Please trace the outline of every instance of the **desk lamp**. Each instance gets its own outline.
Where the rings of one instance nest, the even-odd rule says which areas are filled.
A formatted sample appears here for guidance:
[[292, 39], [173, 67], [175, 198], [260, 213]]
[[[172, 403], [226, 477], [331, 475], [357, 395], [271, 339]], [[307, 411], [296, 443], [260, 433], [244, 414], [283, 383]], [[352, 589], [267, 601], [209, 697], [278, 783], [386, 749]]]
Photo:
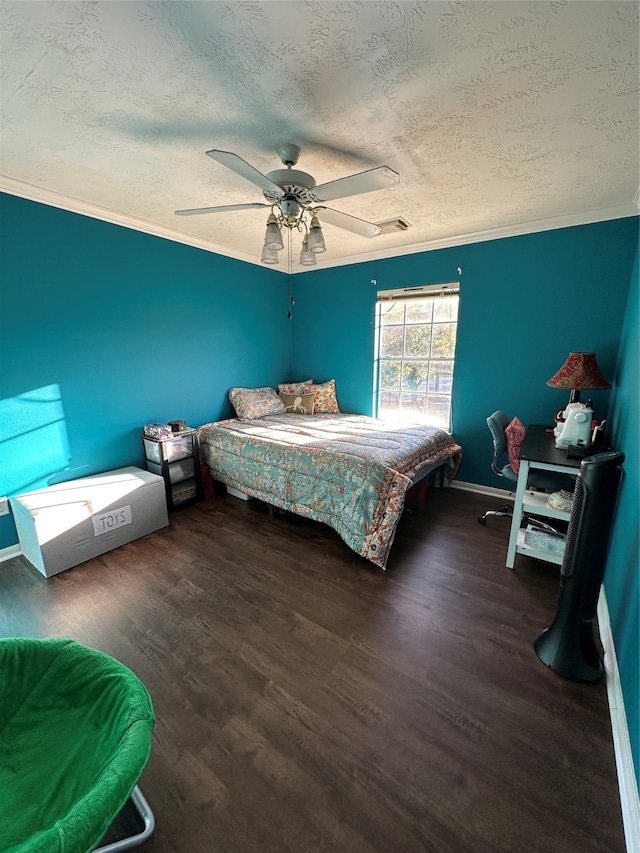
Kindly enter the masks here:
[[571, 445], [588, 445], [593, 415], [590, 403], [586, 406], [580, 402], [580, 390], [597, 390], [611, 387], [610, 383], [603, 377], [597, 365], [595, 352], [570, 352], [563, 365], [546, 384], [552, 387], [570, 389], [569, 401], [564, 411], [557, 412], [556, 419], [557, 425], [554, 431], [557, 447], [567, 447]]

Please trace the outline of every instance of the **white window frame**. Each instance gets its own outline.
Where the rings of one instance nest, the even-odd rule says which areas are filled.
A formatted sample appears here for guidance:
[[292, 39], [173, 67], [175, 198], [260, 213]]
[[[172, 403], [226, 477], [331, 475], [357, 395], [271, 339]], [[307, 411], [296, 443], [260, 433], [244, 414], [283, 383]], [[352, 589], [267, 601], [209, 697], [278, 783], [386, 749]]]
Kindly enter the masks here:
[[[379, 403], [380, 395], [380, 374], [381, 366], [385, 360], [380, 354], [381, 338], [381, 306], [390, 301], [400, 301], [405, 303], [414, 298], [445, 296], [460, 293], [460, 283], [455, 281], [439, 284], [377, 291], [376, 297], [375, 316], [374, 369], [373, 386], [373, 411], [375, 417], [379, 417], [380, 407]], [[452, 410], [450, 404], [449, 413], [449, 423], [444, 428], [451, 431], [452, 423]], [[452, 401], [453, 389], [453, 374], [452, 374], [450, 391], [448, 395]], [[425, 423], [429, 423], [425, 413], [425, 417], [420, 419]], [[454, 348], [453, 360], [455, 372], [455, 346]], [[457, 328], [459, 318], [456, 322], [456, 345], [457, 343]], [[404, 354], [399, 360], [404, 361]], [[397, 358], [389, 358], [389, 360], [398, 360]]]

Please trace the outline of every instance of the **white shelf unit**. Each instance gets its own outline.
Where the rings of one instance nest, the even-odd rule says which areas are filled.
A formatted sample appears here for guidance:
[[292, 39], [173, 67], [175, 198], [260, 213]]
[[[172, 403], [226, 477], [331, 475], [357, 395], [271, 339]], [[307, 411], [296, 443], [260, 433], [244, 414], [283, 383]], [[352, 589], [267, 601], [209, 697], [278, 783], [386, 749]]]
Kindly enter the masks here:
[[521, 460], [514, 502], [513, 516], [507, 553], [506, 566], [512, 569], [514, 566], [516, 554], [523, 554], [534, 558], [561, 565], [563, 556], [552, 551], [540, 548], [535, 548], [524, 541], [523, 515], [527, 514], [550, 519], [560, 520], [568, 522], [570, 518], [570, 513], [550, 508], [546, 506], [549, 494], [527, 489], [530, 470], [540, 469], [569, 474], [575, 477], [579, 472], [574, 465], [564, 465], [552, 464], [527, 460]]
[[557, 510], [547, 507], [548, 493], [526, 490], [523, 497], [522, 507], [523, 511], [529, 513], [560, 520], [569, 521], [570, 516], [570, 512]]

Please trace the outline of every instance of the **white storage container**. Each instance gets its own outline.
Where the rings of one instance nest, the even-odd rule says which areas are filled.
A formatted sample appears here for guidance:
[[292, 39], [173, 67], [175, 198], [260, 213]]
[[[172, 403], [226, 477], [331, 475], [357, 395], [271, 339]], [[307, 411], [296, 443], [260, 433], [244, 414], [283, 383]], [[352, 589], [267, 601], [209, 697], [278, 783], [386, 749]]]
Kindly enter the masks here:
[[227, 493], [235, 497], [246, 501], [251, 500], [251, 496], [247, 494], [228, 485], [226, 487]]
[[46, 578], [168, 525], [168, 518], [163, 477], [135, 467], [128, 467], [81, 479], [69, 481], [12, 497], [11, 504], [23, 554]]

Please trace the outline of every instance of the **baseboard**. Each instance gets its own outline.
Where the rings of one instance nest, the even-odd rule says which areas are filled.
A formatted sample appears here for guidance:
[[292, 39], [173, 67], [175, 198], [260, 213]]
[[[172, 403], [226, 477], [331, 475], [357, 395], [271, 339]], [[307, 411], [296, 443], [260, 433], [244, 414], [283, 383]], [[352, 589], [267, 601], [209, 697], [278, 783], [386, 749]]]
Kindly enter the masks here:
[[618, 780], [620, 799], [627, 853], [640, 853], [640, 800], [634, 765], [615, 649], [604, 587], [601, 587], [597, 611], [600, 636], [604, 651], [604, 666]]
[[18, 556], [22, 553], [20, 545], [16, 544], [5, 548], [0, 550], [0, 562], [3, 562]]

